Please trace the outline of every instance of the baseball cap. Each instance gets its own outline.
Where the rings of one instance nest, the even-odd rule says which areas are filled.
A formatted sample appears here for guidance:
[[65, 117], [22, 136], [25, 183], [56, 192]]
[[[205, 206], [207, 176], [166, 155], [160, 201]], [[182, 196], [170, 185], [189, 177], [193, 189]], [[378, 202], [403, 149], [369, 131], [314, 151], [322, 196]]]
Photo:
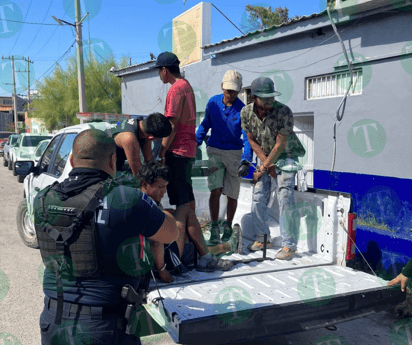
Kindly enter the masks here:
[[266, 77], [261, 77], [254, 80], [251, 85], [251, 94], [256, 96], [258, 97], [267, 98], [281, 95], [281, 93], [277, 92], [275, 89], [274, 83], [270, 78]]
[[155, 65], [151, 66], [152, 69], [156, 68], [167, 67], [172, 67], [174, 66], [179, 68], [180, 62], [178, 58], [174, 53], [170, 52], [163, 52], [157, 57]]
[[233, 90], [238, 92], [241, 90], [242, 84], [242, 78], [241, 74], [236, 71], [232, 70], [230, 70], [225, 73], [222, 83], [222, 88], [226, 90]]

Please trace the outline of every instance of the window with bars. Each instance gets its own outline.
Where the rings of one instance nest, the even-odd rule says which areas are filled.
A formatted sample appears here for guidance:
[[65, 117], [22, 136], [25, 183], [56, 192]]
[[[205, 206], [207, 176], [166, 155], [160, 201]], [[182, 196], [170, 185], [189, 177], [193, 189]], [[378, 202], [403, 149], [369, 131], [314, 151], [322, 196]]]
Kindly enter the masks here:
[[[348, 71], [315, 77], [309, 78], [306, 79], [306, 100], [336, 97], [343, 96], [346, 92], [349, 86], [350, 78], [350, 72]], [[353, 95], [362, 94], [362, 87], [363, 81], [362, 74], [362, 70], [354, 70], [354, 75], [353, 84], [350, 90], [349, 95]]]

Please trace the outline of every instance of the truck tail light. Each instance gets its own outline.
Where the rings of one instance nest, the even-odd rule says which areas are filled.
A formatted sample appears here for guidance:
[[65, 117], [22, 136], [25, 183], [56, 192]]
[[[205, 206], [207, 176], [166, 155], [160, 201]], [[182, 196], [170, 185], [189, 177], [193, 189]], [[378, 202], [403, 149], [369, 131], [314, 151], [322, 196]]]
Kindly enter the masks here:
[[351, 260], [355, 257], [356, 249], [355, 245], [356, 239], [356, 219], [357, 217], [355, 213], [349, 213], [348, 218], [348, 235], [347, 248], [346, 261], [350, 261]]

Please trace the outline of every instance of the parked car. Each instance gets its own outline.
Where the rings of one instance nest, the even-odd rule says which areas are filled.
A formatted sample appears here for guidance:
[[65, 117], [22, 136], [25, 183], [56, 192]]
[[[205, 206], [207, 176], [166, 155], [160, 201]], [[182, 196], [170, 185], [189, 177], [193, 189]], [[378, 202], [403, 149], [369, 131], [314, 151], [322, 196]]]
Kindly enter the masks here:
[[[146, 318], [150, 324], [154, 319], [178, 343], [216, 344], [255, 339], [331, 326], [343, 322], [370, 315], [393, 306], [405, 300], [406, 294], [399, 289], [388, 288], [385, 281], [373, 275], [346, 267], [346, 262], [354, 258], [354, 247], [350, 239], [356, 237], [356, 215], [352, 213], [351, 194], [334, 191], [309, 188], [306, 192], [294, 191], [298, 209], [290, 212], [300, 229], [298, 248], [293, 260], [287, 261], [273, 259], [280, 245], [279, 216], [273, 207], [268, 214], [273, 247], [267, 250], [266, 261], [259, 253], [233, 254], [226, 259], [237, 260], [235, 268], [225, 272], [202, 273], [194, 270], [183, 274], [169, 284], [157, 282], [158, 290], [152, 283], [145, 308], [152, 318]], [[30, 247], [39, 248], [33, 223], [33, 200], [39, 191], [57, 181], [61, 182], [67, 177], [72, 168], [68, 159], [71, 153], [73, 142], [78, 133], [89, 128], [90, 124], [82, 124], [61, 129], [49, 143], [37, 166], [34, 161], [17, 161], [15, 167], [16, 175], [28, 175], [24, 181], [24, 197], [17, 209], [17, 228], [24, 243]], [[241, 183], [238, 207], [233, 222], [241, 225], [243, 249], [252, 241], [250, 230], [252, 221], [251, 208], [253, 186], [250, 179], [243, 178]], [[197, 215], [209, 212], [208, 201], [210, 193], [194, 187]], [[206, 177], [197, 177], [193, 179], [193, 186], [207, 185]], [[220, 214], [225, 215], [226, 198], [222, 198]], [[167, 196], [161, 201], [165, 209], [169, 207]], [[276, 192], [269, 191], [272, 202], [276, 202]], [[246, 264], [244, 259], [253, 261]]]
[[8, 137], [14, 133], [7, 131], [0, 131], [0, 143], [5, 142], [3, 141], [7, 141]]
[[4, 147], [7, 141], [4, 141], [0, 142], [0, 156], [4, 156]]
[[12, 170], [12, 166], [10, 158], [11, 149], [17, 142], [19, 135], [15, 134], [13, 134], [9, 136], [4, 147], [3, 160], [3, 166], [8, 166], [8, 170]]
[[[39, 162], [39, 160], [41, 156], [45, 150], [47, 146], [50, 141], [50, 139], [47, 139], [40, 141], [34, 151], [27, 159], [32, 160], [34, 161], [36, 166]], [[24, 180], [26, 176], [24, 176], [18, 175], [17, 178], [19, 183], [23, 183]]]
[[[51, 139], [53, 137], [50, 135], [41, 135], [37, 134], [23, 133], [25, 134], [20, 134], [16, 144], [12, 147], [12, 151], [10, 159], [12, 163], [12, 167], [14, 168], [14, 163], [18, 161], [23, 160], [30, 159], [40, 141], [47, 139]], [[16, 176], [15, 170], [13, 168], [13, 175]]]

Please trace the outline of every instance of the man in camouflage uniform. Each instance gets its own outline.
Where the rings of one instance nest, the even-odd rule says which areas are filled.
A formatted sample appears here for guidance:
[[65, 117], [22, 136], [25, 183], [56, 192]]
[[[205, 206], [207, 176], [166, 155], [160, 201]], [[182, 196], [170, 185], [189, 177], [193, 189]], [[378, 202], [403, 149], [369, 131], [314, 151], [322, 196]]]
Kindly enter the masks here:
[[251, 86], [252, 103], [244, 107], [241, 112], [242, 129], [247, 133], [249, 142], [258, 159], [258, 165], [253, 177], [255, 183], [253, 191], [252, 212], [253, 229], [257, 239], [248, 248], [252, 251], [257, 251], [263, 249], [264, 235], [268, 235], [267, 247], [271, 247], [270, 238], [270, 232], [268, 223], [267, 206], [269, 202], [272, 183], [276, 182], [270, 178], [277, 178], [277, 197], [279, 205], [279, 222], [282, 239], [282, 249], [276, 255], [276, 259], [289, 260], [296, 250], [298, 236], [295, 225], [285, 227], [284, 218], [285, 211], [295, 204], [294, 189], [296, 171], [285, 172], [278, 169], [280, 161], [284, 162], [288, 160], [297, 161], [297, 157], [304, 155], [305, 151], [293, 131], [293, 115], [291, 109], [285, 105], [275, 100], [274, 96], [280, 95], [275, 90], [273, 81], [269, 78], [262, 77], [254, 80]]

